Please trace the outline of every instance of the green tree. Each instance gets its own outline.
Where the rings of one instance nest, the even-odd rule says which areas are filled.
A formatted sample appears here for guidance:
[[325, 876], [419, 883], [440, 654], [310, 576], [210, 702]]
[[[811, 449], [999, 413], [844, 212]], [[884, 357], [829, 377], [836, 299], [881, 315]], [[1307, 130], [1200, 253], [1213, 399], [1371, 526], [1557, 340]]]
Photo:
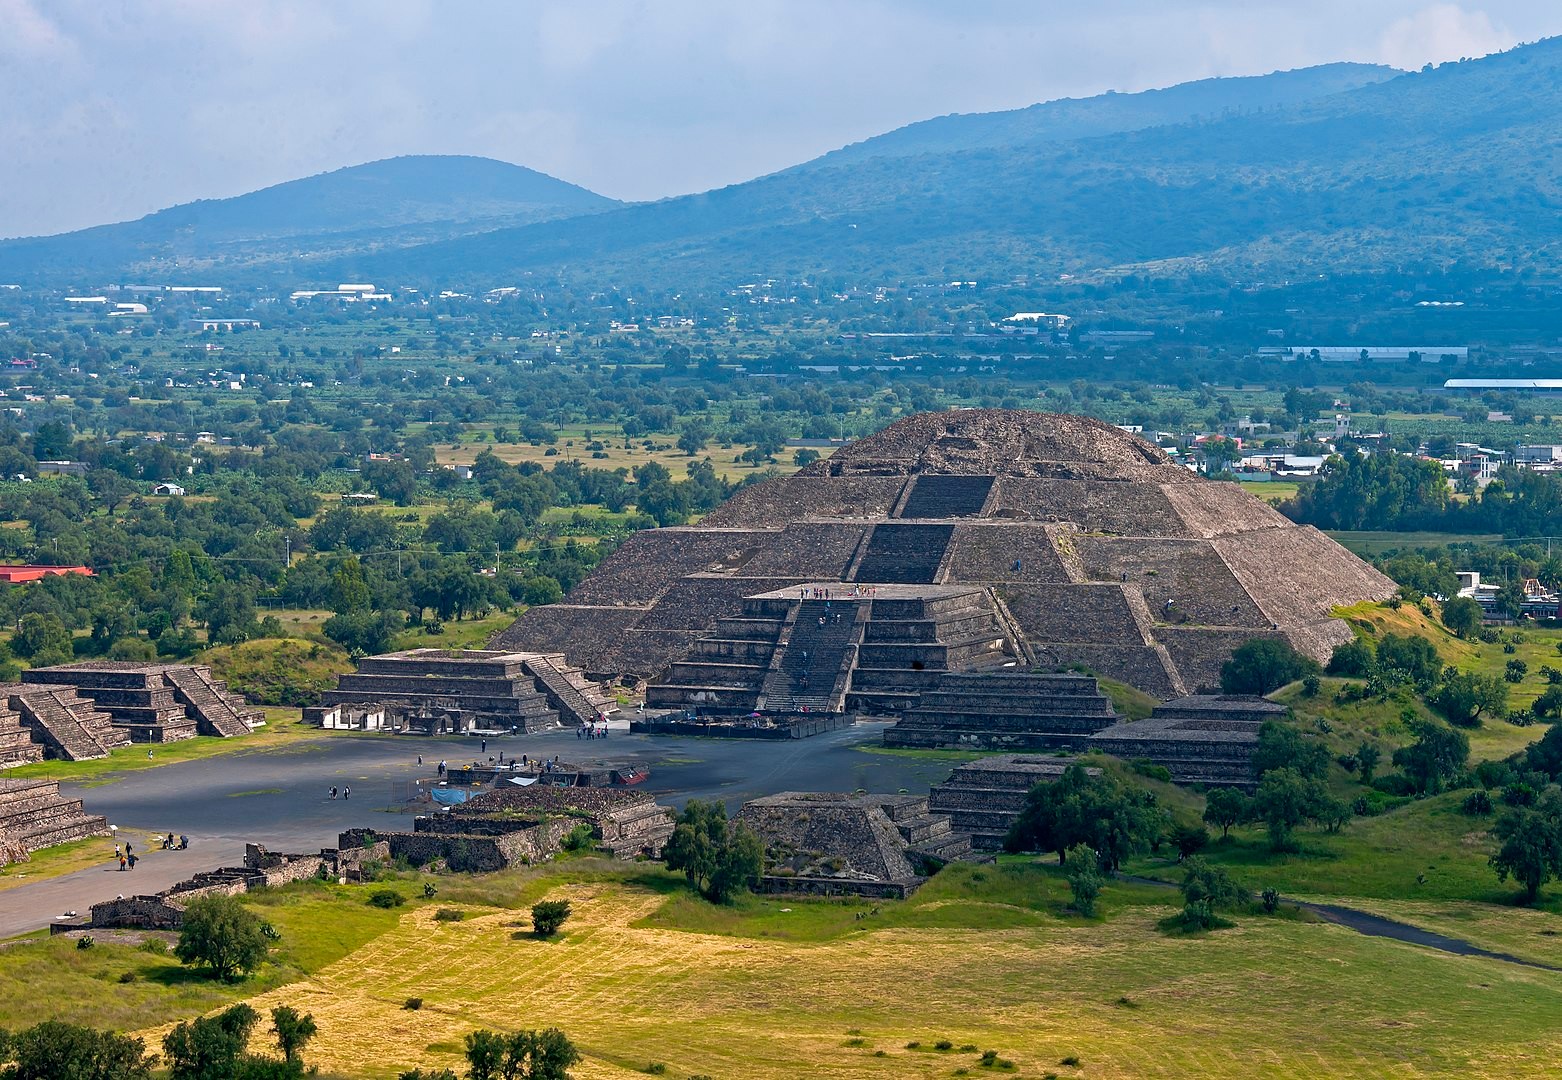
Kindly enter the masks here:
[[1311, 817], [1319, 795], [1319, 783], [1307, 778], [1292, 767], [1273, 769], [1264, 774], [1253, 800], [1253, 813], [1264, 822], [1268, 830], [1271, 850], [1279, 852], [1296, 850], [1294, 831]]
[[1482, 609], [1478, 602], [1469, 597], [1455, 596], [1445, 602], [1442, 609], [1442, 621], [1446, 628], [1461, 638], [1469, 639], [1477, 634], [1482, 624]]
[[194, 900], [185, 910], [183, 923], [174, 953], [185, 964], [206, 966], [215, 978], [233, 980], [257, 968], [266, 958], [268, 947], [265, 926], [258, 917], [233, 896], [211, 895]]
[[1357, 749], [1355, 756], [1360, 773], [1361, 783], [1370, 786], [1375, 776], [1376, 769], [1381, 759], [1381, 752], [1375, 745], [1364, 740]]
[[1328, 747], [1321, 741], [1307, 737], [1290, 724], [1273, 720], [1262, 723], [1252, 761], [1255, 771], [1261, 776], [1270, 771], [1285, 768], [1293, 769], [1306, 779], [1319, 779], [1327, 774], [1330, 758]]
[[580, 1054], [570, 1040], [557, 1028], [550, 1028], [540, 1031], [520, 1031], [507, 1035], [481, 1029], [466, 1035], [466, 1054], [469, 1065], [468, 1080], [567, 1080], [570, 1067], [581, 1060]]
[[339, 565], [332, 577], [328, 601], [330, 608], [339, 615], [343, 615], [369, 611], [371, 604], [370, 590], [365, 580], [361, 564], [356, 556], [350, 556]]
[[141, 1039], [50, 1019], [11, 1035], [0, 1029], [0, 1076], [8, 1080], [151, 1080], [154, 1058], [148, 1055]]
[[1229, 829], [1244, 820], [1248, 812], [1249, 800], [1240, 789], [1228, 787], [1217, 787], [1207, 793], [1203, 820], [1221, 829], [1221, 838], [1226, 839], [1229, 835]]
[[1134, 854], [1147, 849], [1163, 832], [1167, 816], [1150, 791], [1126, 783], [1105, 772], [1093, 774], [1078, 764], [1070, 765], [1056, 782], [1032, 786], [1025, 804], [1006, 837], [1005, 846], [1010, 851], [1056, 851], [1061, 866], [1067, 849], [1083, 843], [1095, 851], [1102, 869], [1110, 874]]
[[1553, 788], [1547, 792], [1536, 807], [1512, 809], [1501, 815], [1492, 831], [1500, 849], [1488, 861], [1502, 882], [1511, 877], [1524, 887], [1524, 903], [1534, 903], [1543, 884], [1562, 876], [1562, 795]]
[[679, 815], [674, 831], [662, 853], [670, 870], [682, 870], [690, 884], [713, 903], [727, 903], [738, 893], [756, 884], [763, 868], [763, 847], [758, 837], [742, 824], [729, 821], [724, 807], [720, 802], [691, 799]]
[[1215, 866], [1197, 855], [1186, 860], [1183, 879], [1180, 885], [1185, 904], [1182, 921], [1187, 929], [1209, 929], [1214, 925], [1216, 911], [1231, 909], [1250, 900], [1249, 894], [1232, 880], [1221, 867]]
[[12, 653], [38, 667], [67, 663], [73, 659], [72, 634], [57, 615], [45, 613], [31, 612], [20, 617], [18, 628], [8, 645]]
[[1445, 670], [1442, 680], [1427, 698], [1427, 702], [1450, 722], [1462, 727], [1480, 727], [1482, 714], [1498, 714], [1506, 707], [1507, 695], [1506, 685], [1501, 678], [1457, 671], [1451, 667]]
[[1374, 653], [1370, 645], [1360, 639], [1353, 639], [1334, 648], [1325, 670], [1332, 675], [1354, 677], [1365, 677], [1371, 672], [1375, 661]]
[[1074, 907], [1083, 917], [1094, 916], [1096, 903], [1103, 885], [1103, 881], [1096, 853], [1088, 845], [1079, 844], [1072, 847], [1065, 853], [1063, 865]]
[[311, 1013], [300, 1015], [294, 1008], [284, 1005], [272, 1009], [273, 1032], [279, 1049], [286, 1062], [299, 1063], [304, 1047], [317, 1035], [317, 1027]]
[[218, 1014], [178, 1024], [164, 1037], [163, 1046], [169, 1080], [233, 1080], [238, 1075], [251, 1032], [258, 1020], [258, 1014], [248, 1005], [239, 1003]]
[[1437, 681], [1441, 671], [1441, 661], [1434, 644], [1421, 635], [1396, 635], [1391, 633], [1384, 635], [1378, 644], [1376, 652], [1376, 665], [1379, 670], [1395, 670], [1403, 672], [1405, 679], [1423, 690], [1431, 688]]
[[1405, 774], [1417, 791], [1436, 794], [1464, 771], [1469, 755], [1469, 740], [1463, 733], [1441, 723], [1417, 718], [1410, 721], [1411, 732], [1417, 737], [1414, 742], [1393, 752], [1393, 761]]
[[533, 905], [531, 912], [534, 934], [539, 937], [547, 938], [556, 934], [571, 914], [571, 904], [565, 900], [545, 901]]
[[677, 441], [678, 448], [691, 458], [698, 455], [705, 447], [710, 438], [710, 429], [702, 420], [692, 419], [683, 425]]
[[1231, 658], [1222, 665], [1220, 676], [1222, 692], [1230, 694], [1267, 694], [1289, 683], [1320, 671], [1317, 663], [1299, 653], [1286, 640], [1275, 638], [1254, 638], [1237, 647]]

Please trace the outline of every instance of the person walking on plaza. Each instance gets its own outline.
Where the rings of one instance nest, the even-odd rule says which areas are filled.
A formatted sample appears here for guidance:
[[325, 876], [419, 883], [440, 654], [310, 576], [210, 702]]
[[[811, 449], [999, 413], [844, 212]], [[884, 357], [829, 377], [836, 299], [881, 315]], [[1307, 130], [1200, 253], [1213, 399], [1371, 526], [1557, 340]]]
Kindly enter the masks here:
[[350, 797], [350, 786], [348, 786], [343, 788], [343, 799], [345, 800]]

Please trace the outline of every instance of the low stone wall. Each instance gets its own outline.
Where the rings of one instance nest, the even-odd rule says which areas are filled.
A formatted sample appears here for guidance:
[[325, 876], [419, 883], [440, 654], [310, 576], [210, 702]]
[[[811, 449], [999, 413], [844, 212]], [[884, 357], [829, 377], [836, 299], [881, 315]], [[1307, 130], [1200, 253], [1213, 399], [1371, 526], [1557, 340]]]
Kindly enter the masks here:
[[828, 896], [856, 896], [873, 899], [905, 899], [914, 893], [925, 881], [919, 878], [900, 882], [885, 882], [836, 878], [775, 875], [766, 875], [761, 878], [756, 891], [765, 894], [790, 894]]
[[558, 818], [498, 835], [422, 832], [381, 834], [393, 859], [405, 859], [416, 867], [442, 861], [451, 872], [481, 873], [498, 871], [519, 864], [531, 864], [543, 861], [560, 851], [562, 841], [579, 821], [571, 818]]

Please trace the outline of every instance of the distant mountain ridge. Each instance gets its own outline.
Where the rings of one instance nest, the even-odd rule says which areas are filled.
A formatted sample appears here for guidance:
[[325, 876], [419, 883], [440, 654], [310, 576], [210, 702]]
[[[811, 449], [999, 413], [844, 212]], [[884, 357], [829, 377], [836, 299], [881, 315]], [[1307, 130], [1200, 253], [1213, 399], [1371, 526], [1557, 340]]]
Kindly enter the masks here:
[[386, 159], [290, 181], [231, 198], [201, 200], [160, 211], [139, 219], [47, 237], [27, 238], [0, 243], [0, 273], [25, 277], [43, 273], [130, 272], [177, 268], [252, 267], [287, 260], [408, 246], [499, 227], [516, 226], [611, 208], [617, 201], [527, 168], [481, 157], [425, 155]]
[[[0, 280], [43, 280], [209, 267], [313, 277], [466, 286], [512, 284], [522, 272], [557, 273], [595, 282], [691, 287], [759, 278], [932, 281], [1212, 269], [1273, 279], [1337, 269], [1440, 268], [1456, 262], [1557, 271], [1562, 241], [1562, 42], [1559, 37], [1476, 60], [1411, 73], [1347, 64], [1046, 104], [1006, 113], [946, 117], [915, 124], [754, 181], [652, 203], [620, 204], [519, 167], [472, 159], [394, 159], [208, 204], [196, 203], [123, 225], [0, 245]], [[352, 206], [378, 205], [379, 217], [353, 218]]]
[[1397, 77], [1405, 72], [1383, 65], [1335, 63], [1259, 76], [1209, 78], [1135, 93], [1110, 92], [1086, 98], [1063, 98], [1013, 110], [971, 114], [952, 114], [920, 121], [837, 150], [786, 171], [836, 167], [875, 157], [899, 157], [1072, 140], [1249, 112], [1313, 100]]
[[904, 155], [891, 153], [798, 168], [707, 193], [617, 209], [601, 215], [504, 230], [345, 264], [376, 277], [501, 282], [521, 272], [568, 270], [594, 279], [659, 284], [827, 276], [840, 281], [994, 279], [1133, 270], [1156, 272], [1213, 268], [1271, 278], [1341, 268], [1444, 267], [1455, 262], [1557, 269], [1562, 240], [1562, 39], [1550, 39], [1488, 57], [1403, 75], [1252, 113], [1058, 141]]

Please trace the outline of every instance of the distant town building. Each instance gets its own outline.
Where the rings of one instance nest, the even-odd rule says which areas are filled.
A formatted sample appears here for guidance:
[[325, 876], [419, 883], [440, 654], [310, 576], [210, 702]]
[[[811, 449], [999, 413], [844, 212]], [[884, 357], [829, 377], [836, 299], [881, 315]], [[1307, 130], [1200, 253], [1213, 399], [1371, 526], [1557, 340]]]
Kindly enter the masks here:
[[179, 485], [165, 482], [154, 485], [153, 494], [159, 496], [184, 496], [186, 493], [186, 489]]
[[1041, 312], [1018, 312], [1002, 320], [1007, 323], [1027, 323], [1056, 330], [1064, 330], [1071, 321], [1071, 317], [1065, 315]]
[[187, 329], [197, 332], [214, 331], [231, 331], [237, 329], [260, 329], [261, 325], [258, 320], [243, 318], [199, 318], [186, 320], [185, 325]]
[[1489, 391], [1500, 391], [1554, 393], [1562, 392], [1562, 379], [1469, 378], [1471, 379], [1449, 379], [1443, 384], [1445, 390], [1478, 393]]
[[1259, 355], [1273, 355], [1296, 360], [1310, 359], [1326, 362], [1398, 361], [1414, 361], [1434, 363], [1447, 359], [1468, 360], [1468, 346], [1421, 345], [1411, 346], [1320, 346], [1298, 345], [1285, 347], [1269, 347], [1258, 349]]
[[38, 461], [38, 471], [40, 475], [62, 475], [85, 476], [90, 467], [84, 462], [64, 460], [54, 460], [52, 461]]

